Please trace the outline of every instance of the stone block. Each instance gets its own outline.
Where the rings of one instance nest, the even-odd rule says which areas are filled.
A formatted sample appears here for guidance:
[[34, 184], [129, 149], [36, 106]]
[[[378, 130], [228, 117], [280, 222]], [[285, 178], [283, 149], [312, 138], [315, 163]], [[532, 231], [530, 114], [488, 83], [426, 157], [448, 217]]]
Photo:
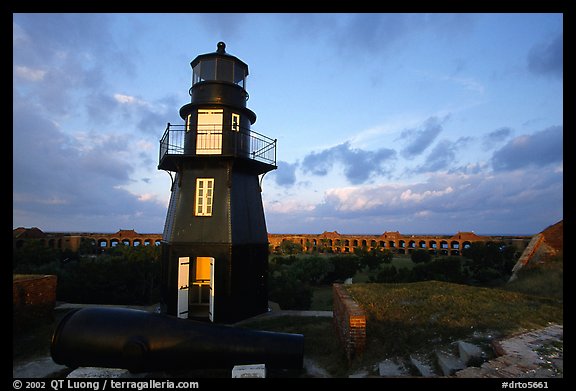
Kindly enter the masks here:
[[392, 360], [388, 359], [383, 361], [378, 364], [379, 372], [380, 377], [396, 377], [407, 376], [406, 370], [402, 364], [399, 364]]
[[410, 361], [414, 367], [418, 370], [420, 376], [425, 377], [432, 377], [436, 376], [436, 374], [432, 366], [417, 357], [413, 355], [410, 356]]
[[446, 376], [451, 376], [457, 371], [465, 368], [465, 364], [457, 357], [450, 354], [437, 351], [436, 355], [438, 363], [445, 377]]
[[460, 360], [464, 363], [468, 365], [471, 360], [478, 359], [482, 357], [482, 352], [481, 348], [476, 345], [463, 341], [458, 341], [458, 347]]
[[67, 370], [67, 366], [56, 364], [51, 357], [42, 357], [21, 365], [13, 367], [13, 378], [39, 378], [56, 377], [56, 375]]
[[131, 373], [126, 369], [112, 368], [90, 367], [81, 367], [74, 370], [67, 375], [67, 378], [143, 378], [147, 375], [144, 373]]
[[266, 378], [266, 373], [265, 364], [256, 364], [252, 365], [237, 365], [233, 367], [232, 372], [232, 378]]

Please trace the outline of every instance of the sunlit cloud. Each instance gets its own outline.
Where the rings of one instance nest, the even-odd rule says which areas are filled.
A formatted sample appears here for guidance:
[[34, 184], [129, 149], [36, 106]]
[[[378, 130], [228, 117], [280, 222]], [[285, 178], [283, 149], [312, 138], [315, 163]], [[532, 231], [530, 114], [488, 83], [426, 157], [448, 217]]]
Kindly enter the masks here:
[[34, 81], [39, 81], [43, 80], [46, 74], [45, 70], [31, 68], [26, 66], [14, 66], [14, 72], [15, 76], [19, 77], [26, 80], [36, 82]]
[[143, 100], [137, 98], [133, 96], [123, 94], [115, 93], [114, 98], [118, 103], [130, 105], [135, 105], [149, 107], [151, 106], [151, 104]]

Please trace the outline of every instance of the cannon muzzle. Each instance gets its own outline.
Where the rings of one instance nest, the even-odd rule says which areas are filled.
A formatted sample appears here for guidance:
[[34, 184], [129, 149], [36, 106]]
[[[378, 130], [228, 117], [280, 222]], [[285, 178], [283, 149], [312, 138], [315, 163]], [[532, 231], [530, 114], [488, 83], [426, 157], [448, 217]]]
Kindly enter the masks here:
[[215, 368], [231, 368], [236, 365], [255, 364], [264, 364], [270, 368], [302, 368], [303, 358], [303, 335], [254, 330], [176, 318], [168, 315], [151, 313], [139, 310], [112, 308], [85, 308], [68, 312], [55, 329], [51, 343], [51, 356], [55, 362], [72, 368], [81, 367], [95, 367], [122, 368], [138, 372], [178, 369]]

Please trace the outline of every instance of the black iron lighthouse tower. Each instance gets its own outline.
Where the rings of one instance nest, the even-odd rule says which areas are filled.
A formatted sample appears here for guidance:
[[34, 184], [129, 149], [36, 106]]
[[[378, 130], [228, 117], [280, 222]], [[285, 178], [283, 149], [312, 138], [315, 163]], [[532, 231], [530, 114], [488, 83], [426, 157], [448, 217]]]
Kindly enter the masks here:
[[221, 323], [230, 323], [268, 311], [267, 283], [268, 241], [260, 187], [261, 176], [276, 168], [276, 141], [249, 129], [256, 120], [256, 114], [245, 106], [249, 96], [246, 90], [247, 64], [236, 57], [226, 53], [224, 43], [219, 41], [216, 52], [199, 55], [191, 62], [192, 70], [191, 102], [179, 109], [184, 125], [169, 124], [160, 142], [160, 155], [158, 168], [169, 172], [172, 179], [171, 194], [162, 240], [162, 311], [182, 318], [206, 319]]

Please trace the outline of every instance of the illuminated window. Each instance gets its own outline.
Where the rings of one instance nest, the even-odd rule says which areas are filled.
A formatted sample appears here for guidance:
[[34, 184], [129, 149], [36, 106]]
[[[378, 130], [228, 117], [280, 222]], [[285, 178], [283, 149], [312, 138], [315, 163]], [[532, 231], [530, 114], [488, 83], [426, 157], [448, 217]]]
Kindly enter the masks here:
[[232, 130], [238, 132], [240, 129], [240, 115], [236, 113], [232, 113], [232, 127], [231, 125]]
[[186, 132], [190, 131], [191, 120], [192, 114], [188, 114], [186, 121]]
[[211, 216], [212, 214], [213, 195], [214, 183], [214, 178], [197, 178], [196, 183], [196, 194], [195, 198], [196, 202], [195, 207], [195, 216]]

